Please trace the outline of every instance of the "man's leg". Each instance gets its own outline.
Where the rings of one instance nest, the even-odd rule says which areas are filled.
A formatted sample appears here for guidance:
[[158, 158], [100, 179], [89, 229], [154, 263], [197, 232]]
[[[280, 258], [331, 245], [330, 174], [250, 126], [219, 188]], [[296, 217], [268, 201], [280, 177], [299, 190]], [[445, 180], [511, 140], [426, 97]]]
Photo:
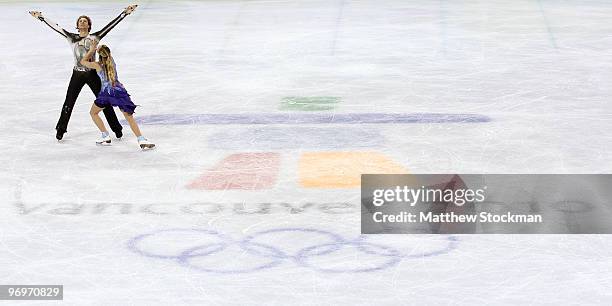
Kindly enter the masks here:
[[[114, 111], [112, 106], [108, 106], [102, 109], [106, 119], [111, 129], [115, 134], [117, 138], [121, 138], [123, 134], [122, 133], [122, 127]], [[88, 75], [87, 82], [88, 85], [96, 97], [97, 97], [100, 92], [101, 88], [101, 82], [95, 70], [91, 70]]]
[[65, 101], [62, 108], [61, 112], [60, 117], [56, 126], [56, 137], [59, 141], [63, 138], [63, 134], [67, 131], [67, 126], [75, 103], [80, 92], [86, 81], [86, 76], [83, 72], [75, 71], [73, 71], [67, 91]]

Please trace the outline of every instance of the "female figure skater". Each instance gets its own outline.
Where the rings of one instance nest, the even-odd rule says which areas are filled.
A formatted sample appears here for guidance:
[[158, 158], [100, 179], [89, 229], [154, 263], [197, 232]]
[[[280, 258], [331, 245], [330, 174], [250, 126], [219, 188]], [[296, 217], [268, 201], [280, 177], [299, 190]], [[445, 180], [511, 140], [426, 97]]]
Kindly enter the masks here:
[[122, 111], [132, 130], [137, 137], [139, 145], [142, 149], [150, 149], [156, 146], [147, 140], [142, 134], [138, 126], [133, 117], [136, 106], [131, 100], [129, 95], [123, 85], [119, 82], [117, 74], [116, 67], [109, 48], [105, 44], [98, 48], [99, 61], [96, 63], [92, 57], [96, 50], [98, 41], [93, 39], [92, 46], [81, 61], [82, 65], [91, 69], [95, 69], [102, 82], [102, 87], [100, 93], [91, 107], [90, 114], [94, 122], [101, 132], [101, 137], [95, 142], [98, 144], [110, 144], [111, 140], [110, 136], [98, 114], [106, 107], [111, 107], [116, 106]]

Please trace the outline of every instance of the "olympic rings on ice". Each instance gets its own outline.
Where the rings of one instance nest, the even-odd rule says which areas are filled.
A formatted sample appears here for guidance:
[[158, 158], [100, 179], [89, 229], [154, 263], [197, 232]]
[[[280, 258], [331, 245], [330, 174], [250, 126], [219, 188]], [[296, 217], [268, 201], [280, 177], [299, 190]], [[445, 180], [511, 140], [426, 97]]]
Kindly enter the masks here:
[[[366, 241], [361, 237], [351, 240], [329, 231], [311, 228], [279, 228], [261, 231], [247, 236], [240, 240], [236, 240], [217, 231], [204, 229], [179, 228], [160, 230], [136, 236], [128, 241], [128, 248], [132, 251], [143, 256], [176, 261], [180, 265], [202, 272], [228, 274], [250, 273], [273, 268], [287, 262], [292, 262], [299, 266], [326, 273], [356, 273], [380, 271], [395, 266], [404, 259], [428, 257], [445, 254], [453, 250], [458, 242], [457, 238], [453, 236], [444, 236], [445, 245], [439, 249], [416, 254], [404, 254], [396, 248]], [[201, 259], [211, 257], [231, 247], [237, 247], [245, 254], [259, 258], [261, 262], [248, 262], [249, 267], [239, 268], [224, 268], [213, 264], [205, 265], [197, 262]], [[333, 263], [325, 262], [325, 257], [337, 252], [347, 252], [356, 252], [360, 255], [375, 258], [374, 262], [359, 262], [360, 266], [349, 266], [344, 262]], [[173, 240], [165, 241], [159, 237], [166, 234], [195, 237], [194, 245], [182, 246], [177, 242], [172, 246]], [[162, 251], [155, 252], [146, 250], [146, 242], [158, 246], [163, 243], [170, 243], [166, 249], [171, 254], [167, 254]], [[270, 244], [274, 237], [280, 235], [290, 235], [291, 241], [283, 242], [283, 247]], [[310, 236], [317, 238], [317, 244], [304, 246], [307, 241], [299, 240], [299, 236]], [[303, 248], [291, 252], [285, 248], [292, 244], [297, 244]]]

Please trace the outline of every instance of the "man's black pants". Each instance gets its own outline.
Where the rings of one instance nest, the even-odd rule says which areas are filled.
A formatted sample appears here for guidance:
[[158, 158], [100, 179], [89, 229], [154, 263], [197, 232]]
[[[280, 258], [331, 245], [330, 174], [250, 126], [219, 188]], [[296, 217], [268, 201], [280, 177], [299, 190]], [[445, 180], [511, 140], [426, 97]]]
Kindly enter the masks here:
[[[67, 131], [67, 126], [75, 103], [80, 92], [85, 84], [87, 84], [94, 94], [97, 97], [101, 89], [101, 82], [95, 70], [83, 71], [73, 70], [72, 76], [68, 87], [65, 100], [58, 123], [57, 122], [56, 130], [64, 132]], [[103, 112], [112, 131], [116, 133], [122, 130], [122, 128], [112, 107], [109, 106], [104, 108]]]

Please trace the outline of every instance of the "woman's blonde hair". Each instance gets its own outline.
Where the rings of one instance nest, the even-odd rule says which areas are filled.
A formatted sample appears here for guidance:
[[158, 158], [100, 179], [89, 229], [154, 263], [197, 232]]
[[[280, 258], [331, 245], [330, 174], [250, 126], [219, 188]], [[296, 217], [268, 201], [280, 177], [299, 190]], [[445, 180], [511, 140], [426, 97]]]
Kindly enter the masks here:
[[103, 69], [107, 79], [110, 81], [112, 86], [115, 86], [116, 78], [116, 73], [115, 68], [113, 64], [113, 61], [109, 47], [105, 45], [101, 45], [98, 51], [99, 57], [99, 62]]

